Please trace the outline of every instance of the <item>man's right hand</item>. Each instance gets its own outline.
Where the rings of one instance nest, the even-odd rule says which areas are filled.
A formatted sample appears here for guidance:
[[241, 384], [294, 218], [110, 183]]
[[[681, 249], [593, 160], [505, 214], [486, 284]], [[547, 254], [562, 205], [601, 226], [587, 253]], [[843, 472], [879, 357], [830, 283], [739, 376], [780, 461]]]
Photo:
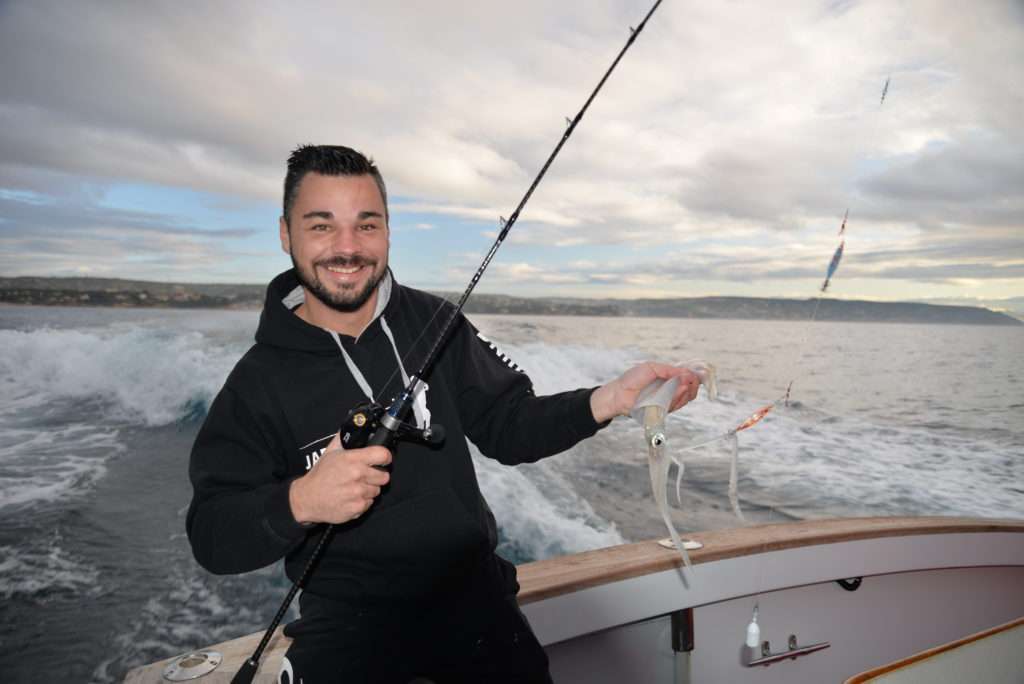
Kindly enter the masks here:
[[390, 473], [375, 466], [385, 466], [391, 463], [391, 453], [385, 447], [377, 446], [347, 450], [340, 447], [340, 439], [336, 435], [324, 453], [308, 473], [292, 482], [289, 493], [289, 500], [293, 515], [299, 523], [327, 523], [340, 524], [359, 517], [368, 509], [390, 478]]

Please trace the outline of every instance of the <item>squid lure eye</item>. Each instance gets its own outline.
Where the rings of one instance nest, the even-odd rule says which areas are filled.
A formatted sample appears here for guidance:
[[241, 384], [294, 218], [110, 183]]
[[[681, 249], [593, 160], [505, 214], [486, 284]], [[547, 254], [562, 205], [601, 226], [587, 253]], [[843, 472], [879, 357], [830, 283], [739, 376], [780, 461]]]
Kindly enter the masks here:
[[651, 445], [654, 447], [660, 447], [664, 445], [667, 441], [665, 436], [661, 433], [655, 433], [651, 438]]

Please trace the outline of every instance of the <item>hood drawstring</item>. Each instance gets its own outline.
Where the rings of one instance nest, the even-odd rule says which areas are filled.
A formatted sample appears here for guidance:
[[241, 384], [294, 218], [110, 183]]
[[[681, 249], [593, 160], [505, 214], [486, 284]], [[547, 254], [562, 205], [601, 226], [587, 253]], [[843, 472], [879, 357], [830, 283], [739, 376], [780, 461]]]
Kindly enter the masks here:
[[[351, 374], [368, 400], [374, 402], [372, 389], [365, 377], [354, 361], [345, 349], [338, 333], [332, 330], [326, 330], [335, 341]], [[420, 380], [413, 406], [417, 427], [424, 429], [430, 425], [430, 413], [426, 403], [426, 392], [428, 388], [426, 382]], [[405, 386], [409, 384], [410, 379], [403, 363], [393, 335], [383, 316], [379, 319], [386, 336], [390, 342]]]
[[[430, 424], [430, 413], [426, 403], [426, 393], [428, 386], [424, 380], [420, 379], [417, 388], [413, 406], [417, 427], [425, 430]], [[391, 343], [405, 387], [409, 386], [410, 378], [403, 364], [393, 335], [383, 315], [380, 315], [380, 322], [383, 330]]]
[[[393, 334], [385, 319], [383, 312], [390, 298], [391, 290], [391, 280], [389, 272], [380, 284], [379, 294], [374, 319], [379, 318], [382, 328], [392, 347], [404, 385], [408, 386], [410, 378], [405, 368]], [[323, 329], [332, 337], [341, 352], [346, 365], [356, 382], [369, 401], [374, 402], [374, 398], [372, 388], [361, 371], [346, 350], [337, 331]], [[426, 400], [427, 383], [421, 379], [419, 383], [413, 406], [417, 427], [425, 430], [430, 424], [430, 412], [427, 407]]]
[[374, 400], [372, 389], [365, 377], [345, 349], [341, 341], [338, 333], [332, 330], [324, 329], [329, 333], [336, 343], [342, 354], [347, 367], [362, 391], [369, 401], [373, 402]]

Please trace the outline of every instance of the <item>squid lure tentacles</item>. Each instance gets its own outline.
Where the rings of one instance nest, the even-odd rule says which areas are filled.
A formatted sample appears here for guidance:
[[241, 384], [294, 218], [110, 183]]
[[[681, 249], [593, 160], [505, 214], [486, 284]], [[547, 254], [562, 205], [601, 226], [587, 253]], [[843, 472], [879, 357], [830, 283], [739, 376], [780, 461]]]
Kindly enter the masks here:
[[[644, 429], [648, 450], [648, 461], [653, 495], [659, 511], [668, 530], [673, 544], [680, 554], [686, 567], [692, 567], [686, 548], [671, 520], [666, 491], [668, 473], [672, 463], [677, 464], [677, 501], [681, 499], [679, 488], [684, 468], [683, 462], [670, 454], [666, 449], [668, 440], [665, 429], [665, 419], [678, 385], [678, 377], [668, 380], [656, 380], [641, 391], [634, 404], [631, 415]], [[717, 379], [714, 367], [705, 363], [693, 363], [689, 367], [698, 377], [705, 388], [709, 399], [717, 399]]]

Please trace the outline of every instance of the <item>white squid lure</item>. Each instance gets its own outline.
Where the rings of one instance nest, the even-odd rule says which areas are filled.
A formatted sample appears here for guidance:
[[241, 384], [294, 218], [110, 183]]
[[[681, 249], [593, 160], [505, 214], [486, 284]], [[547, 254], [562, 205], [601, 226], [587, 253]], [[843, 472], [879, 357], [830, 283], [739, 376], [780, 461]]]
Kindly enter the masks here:
[[[679, 551], [686, 567], [692, 567], [687, 551], [671, 520], [667, 498], [667, 477], [672, 462], [677, 466], [676, 490], [677, 502], [681, 500], [681, 482], [685, 468], [683, 461], [667, 451], [666, 446], [668, 441], [665, 430], [665, 421], [679, 382], [678, 377], [667, 380], [656, 380], [642, 390], [634, 404], [631, 415], [644, 429], [648, 452], [648, 459], [653, 495], [659, 511], [666, 525], [675, 548]], [[708, 398], [712, 400], [717, 399], [717, 378], [714, 366], [701, 362], [688, 364], [687, 368], [696, 374], [705, 388]], [[735, 476], [730, 476], [730, 501], [734, 498], [732, 492]]]

